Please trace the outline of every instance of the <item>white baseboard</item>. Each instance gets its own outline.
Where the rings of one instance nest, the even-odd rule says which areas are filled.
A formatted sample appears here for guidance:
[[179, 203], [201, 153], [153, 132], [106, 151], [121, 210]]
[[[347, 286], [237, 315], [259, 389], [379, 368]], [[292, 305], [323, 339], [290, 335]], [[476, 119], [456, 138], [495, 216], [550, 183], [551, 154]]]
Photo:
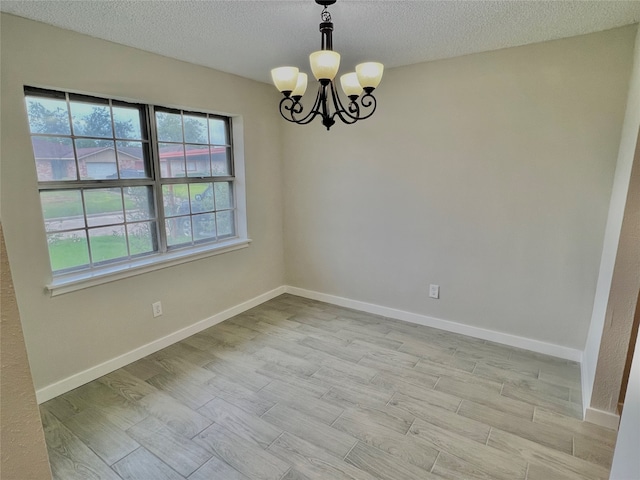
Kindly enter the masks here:
[[604, 427], [610, 429], [617, 430], [620, 422], [620, 416], [617, 414], [600, 410], [595, 408], [587, 407], [585, 412], [585, 416], [584, 421]]
[[54, 383], [41, 388], [36, 391], [36, 398], [38, 403], [42, 403], [48, 400], [87, 383], [177, 342], [263, 303], [284, 293], [285, 287], [281, 286], [277, 288], [255, 297], [240, 304], [158, 339], [119, 356]]
[[286, 292], [295, 295], [336, 305], [409, 322], [469, 336], [535, 352], [578, 362], [582, 361], [583, 351], [559, 345], [539, 341], [527, 338], [463, 324], [428, 316], [341, 297], [290, 286], [285, 286]]
[[[36, 390], [37, 403], [42, 403], [140, 359], [265, 302], [282, 294], [287, 293], [361, 311], [461, 334], [578, 362], [582, 361], [582, 352], [575, 349], [508, 334], [462, 324], [419, 314], [304, 289], [285, 285], [264, 293], [233, 307], [128, 352], [59, 381]], [[619, 421], [608, 417], [619, 419], [618, 416], [592, 409], [592, 422], [610, 428]]]
[[582, 398], [583, 420], [586, 420], [587, 410], [591, 402], [591, 398], [593, 385], [592, 386], [593, 377], [591, 374], [590, 366], [587, 355], [583, 355], [583, 358], [580, 366], [581, 368], [581, 382]]

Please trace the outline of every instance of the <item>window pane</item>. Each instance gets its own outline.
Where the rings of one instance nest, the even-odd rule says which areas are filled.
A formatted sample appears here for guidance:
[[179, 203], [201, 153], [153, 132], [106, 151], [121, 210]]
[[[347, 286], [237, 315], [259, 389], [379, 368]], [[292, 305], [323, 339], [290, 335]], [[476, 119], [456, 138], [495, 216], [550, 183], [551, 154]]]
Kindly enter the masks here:
[[81, 228], [85, 226], [84, 221], [81, 194], [79, 190], [62, 190], [58, 191], [44, 191], [40, 192], [41, 203], [45, 222], [45, 228], [48, 232]]
[[235, 236], [235, 231], [234, 218], [233, 211], [225, 211], [221, 212], [216, 212], [216, 219], [218, 236], [220, 237]]
[[184, 115], [184, 127], [185, 141], [189, 143], [208, 144], [207, 120], [205, 116]]
[[69, 117], [66, 100], [61, 100], [55, 99], [27, 96], [26, 98], [29, 123], [31, 133], [61, 134], [66, 135], [70, 135]]
[[191, 232], [191, 216], [184, 216], [182, 217], [178, 217], [165, 220], [165, 226], [167, 233], [167, 242], [168, 246], [174, 246], [192, 242]]
[[212, 184], [210, 183], [198, 183], [189, 185], [191, 208], [191, 213], [200, 213], [214, 210], [214, 204]]
[[214, 176], [228, 176], [232, 175], [231, 167], [230, 162], [230, 149], [226, 147], [211, 147], [211, 151], [212, 171]]
[[172, 216], [189, 214], [190, 212], [188, 190], [188, 185], [184, 184], [175, 185], [171, 184], [169, 185], [163, 185], [162, 191], [164, 210], [165, 216]]
[[82, 180], [100, 179], [117, 179], [117, 166], [114, 142], [109, 140], [75, 139], [76, 151], [80, 172], [80, 176]]
[[154, 222], [145, 222], [141, 223], [136, 223], [127, 225], [127, 230], [130, 250], [130, 254], [133, 256], [157, 251], [157, 245], [155, 241], [155, 226]]
[[155, 218], [153, 203], [153, 198], [151, 190], [151, 187], [142, 186], [140, 187], [128, 187], [124, 189], [124, 196], [126, 220], [128, 222], [147, 220]]
[[89, 237], [91, 249], [91, 253], [93, 264], [124, 257], [128, 256], [127, 244], [124, 226], [112, 226], [93, 229], [89, 229]]
[[72, 142], [70, 138], [60, 137], [45, 137], [33, 136], [32, 143], [36, 164], [38, 180], [42, 181], [76, 180], [77, 173], [75, 159]]
[[226, 123], [223, 119], [209, 118], [209, 124], [210, 144], [219, 145], [227, 145]]
[[183, 142], [182, 119], [180, 114], [168, 113], [169, 112], [156, 111], [156, 125], [158, 137], [158, 140], [164, 142]]
[[72, 116], [73, 130], [75, 135], [98, 137], [113, 137], [112, 121], [109, 106], [93, 103], [74, 101], [70, 102]]
[[114, 106], [112, 107], [115, 132], [116, 138], [137, 139], [142, 139], [141, 132], [141, 127], [140, 110], [136, 108]]
[[84, 230], [70, 232], [49, 234], [48, 233], [47, 237], [51, 266], [54, 272], [62, 270], [87, 266], [89, 263], [89, 258], [86, 234]]
[[103, 189], [83, 190], [88, 227], [120, 223], [124, 221], [121, 191], [121, 188], [107, 188]]
[[124, 142], [120, 141], [116, 142], [118, 165], [120, 178], [150, 178], [149, 174], [146, 170], [145, 152], [146, 144], [145, 146], [140, 142]]
[[228, 209], [233, 207], [233, 202], [232, 189], [231, 182], [215, 182], [215, 206], [216, 210]]
[[[235, 184], [232, 178], [233, 170], [229, 120], [225, 117], [166, 108], [131, 104], [121, 101], [25, 87], [25, 99], [39, 184], [41, 203], [53, 272], [90, 268], [102, 264], [160, 251], [159, 235], [166, 236], [168, 247], [188, 246], [236, 235], [234, 195]], [[158, 155], [158, 172], [150, 160], [156, 151]], [[154, 111], [155, 118], [148, 118], [149, 111]], [[150, 143], [151, 137], [158, 142], [155, 146]]]
[[211, 176], [210, 162], [209, 157], [209, 147], [201, 145], [186, 145], [187, 174], [191, 177], [204, 177]]
[[185, 177], [185, 165], [184, 146], [181, 144], [178, 145], [174, 144], [159, 143], [160, 168], [162, 177], [169, 178], [176, 178]]
[[205, 213], [207, 214], [194, 215], [192, 218], [193, 230], [194, 236], [194, 240], [199, 241], [197, 240], [211, 239], [216, 237], [216, 230], [215, 217], [213, 213]]

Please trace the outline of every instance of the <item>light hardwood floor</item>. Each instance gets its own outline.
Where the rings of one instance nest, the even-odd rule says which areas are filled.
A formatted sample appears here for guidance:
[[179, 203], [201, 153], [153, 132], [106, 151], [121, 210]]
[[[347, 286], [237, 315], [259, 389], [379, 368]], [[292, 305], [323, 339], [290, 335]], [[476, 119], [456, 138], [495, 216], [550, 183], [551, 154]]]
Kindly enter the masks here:
[[61, 480], [85, 479], [296, 480], [379, 479], [392, 480], [431, 479], [567, 480], [607, 479], [616, 436], [613, 431], [581, 422], [580, 369], [576, 363], [292, 296], [286, 294], [41, 405], [41, 412], [54, 478]]

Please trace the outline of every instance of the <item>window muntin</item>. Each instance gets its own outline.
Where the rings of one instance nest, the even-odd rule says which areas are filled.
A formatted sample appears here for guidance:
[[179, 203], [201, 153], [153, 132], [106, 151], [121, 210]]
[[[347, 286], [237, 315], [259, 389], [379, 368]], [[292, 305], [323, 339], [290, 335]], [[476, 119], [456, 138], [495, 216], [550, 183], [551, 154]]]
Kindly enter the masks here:
[[26, 102], [52, 270], [55, 275], [126, 263], [138, 257], [163, 254], [175, 249], [194, 247], [236, 237], [236, 215], [230, 121], [225, 117], [130, 103], [113, 100], [25, 87]]
[[156, 107], [154, 121], [156, 126], [162, 205], [165, 219], [164, 228], [168, 248], [222, 240], [235, 236], [235, 214], [233, 200], [222, 202], [223, 192], [227, 192], [227, 200], [232, 193], [233, 176], [229, 122], [218, 116]]

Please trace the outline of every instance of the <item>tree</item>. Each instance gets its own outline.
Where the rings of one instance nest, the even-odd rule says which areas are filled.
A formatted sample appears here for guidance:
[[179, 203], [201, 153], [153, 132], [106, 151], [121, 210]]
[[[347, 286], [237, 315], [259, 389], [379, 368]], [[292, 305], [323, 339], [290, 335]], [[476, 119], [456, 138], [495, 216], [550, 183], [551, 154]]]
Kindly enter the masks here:
[[[78, 119], [74, 118], [74, 131], [75, 135], [102, 137], [112, 137], [114, 133], [112, 129], [110, 112], [108, 108], [95, 106], [92, 110], [90, 114]], [[114, 120], [115, 132], [118, 137], [129, 137], [132, 133], [134, 128], [131, 120], [123, 121]], [[76, 142], [78, 147], [88, 147], [101, 146], [102, 142], [100, 140], [88, 139], [80, 139]]]
[[111, 116], [107, 108], [97, 107], [93, 107], [92, 112], [88, 115], [84, 116], [79, 119], [75, 116], [73, 120], [74, 124], [74, 132], [76, 135], [105, 137], [110, 137], [113, 135], [111, 121]]
[[[47, 109], [42, 103], [31, 100], [28, 104], [29, 121], [32, 133], [39, 133], [69, 135], [71, 131], [69, 124], [69, 117], [66, 109], [58, 107], [53, 110]], [[80, 118], [74, 117], [73, 122], [74, 134], [81, 136], [104, 137], [109, 138], [113, 136], [111, 121], [111, 115], [109, 109], [101, 106], [93, 106], [91, 113]], [[115, 120], [115, 129], [118, 137], [128, 137], [133, 133], [134, 127], [131, 120]], [[77, 144], [79, 148], [101, 146], [101, 140], [87, 139], [78, 139]]]
[[40, 103], [31, 100], [28, 104], [28, 113], [30, 126], [32, 133], [66, 134], [70, 133], [68, 114], [66, 110], [58, 107], [54, 110], [49, 110]]
[[[179, 142], [183, 142], [182, 117], [178, 114], [163, 112], [156, 112], [156, 118], [157, 130], [160, 141]], [[203, 124], [199, 119], [184, 116], [184, 130], [187, 137], [187, 141], [195, 143], [208, 143], [207, 138], [206, 123]]]

